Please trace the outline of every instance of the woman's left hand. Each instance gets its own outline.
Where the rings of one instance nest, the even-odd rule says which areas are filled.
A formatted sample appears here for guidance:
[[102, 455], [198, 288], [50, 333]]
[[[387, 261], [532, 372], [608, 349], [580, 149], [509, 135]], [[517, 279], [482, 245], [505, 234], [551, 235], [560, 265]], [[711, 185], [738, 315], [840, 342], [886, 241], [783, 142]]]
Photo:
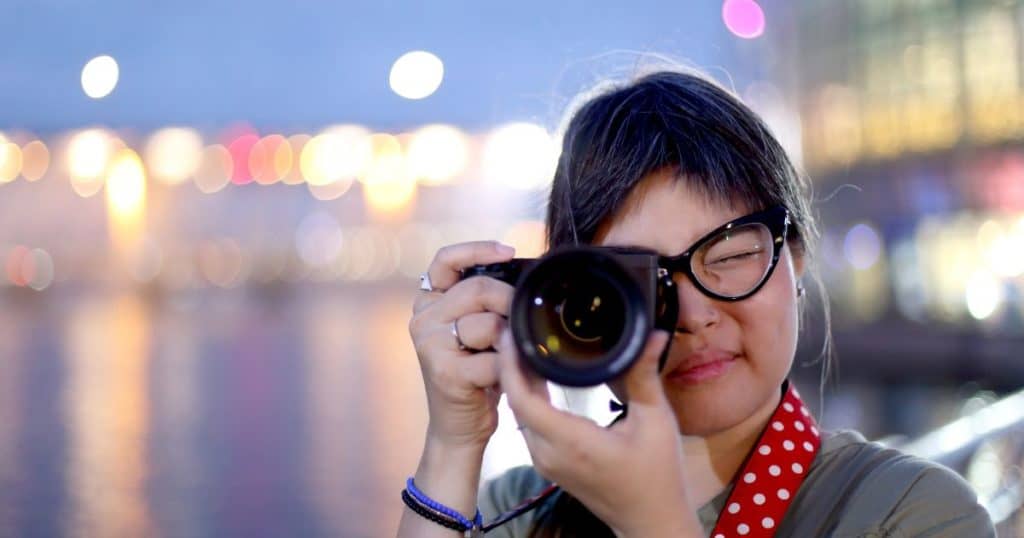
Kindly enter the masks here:
[[545, 380], [522, 364], [513, 344], [510, 332], [507, 328], [499, 341], [500, 383], [522, 431], [537, 471], [573, 495], [620, 536], [702, 536], [703, 532], [688, 498], [684, 474], [682, 445], [675, 415], [665, 395], [658, 372], [658, 358], [669, 336], [663, 331], [655, 331], [649, 339], [642, 355], [623, 377], [629, 409], [627, 417], [610, 428], [601, 427], [592, 421], [555, 408], [551, 405]]

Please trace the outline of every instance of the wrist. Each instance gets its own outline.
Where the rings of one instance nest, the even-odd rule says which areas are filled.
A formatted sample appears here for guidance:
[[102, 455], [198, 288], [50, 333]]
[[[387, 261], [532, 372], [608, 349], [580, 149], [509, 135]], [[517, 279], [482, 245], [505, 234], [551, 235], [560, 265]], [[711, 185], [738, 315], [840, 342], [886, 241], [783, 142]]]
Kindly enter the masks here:
[[446, 443], [428, 435], [424, 447], [419, 466], [414, 476], [414, 480], [418, 489], [433, 499], [459, 512], [468, 518], [472, 518], [476, 511], [478, 486], [480, 477], [484, 446], [467, 445]]

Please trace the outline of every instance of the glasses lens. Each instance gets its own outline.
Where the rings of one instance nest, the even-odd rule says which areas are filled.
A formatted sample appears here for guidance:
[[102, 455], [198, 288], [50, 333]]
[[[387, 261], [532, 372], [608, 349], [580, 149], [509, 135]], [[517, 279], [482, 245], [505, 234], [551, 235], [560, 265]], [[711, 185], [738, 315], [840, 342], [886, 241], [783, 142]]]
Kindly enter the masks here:
[[744, 295], [759, 286], [768, 273], [773, 253], [771, 232], [765, 225], [758, 223], [751, 223], [723, 231], [708, 241], [695, 252], [691, 262], [693, 272], [699, 282], [707, 289], [717, 294], [728, 297], [736, 297]]

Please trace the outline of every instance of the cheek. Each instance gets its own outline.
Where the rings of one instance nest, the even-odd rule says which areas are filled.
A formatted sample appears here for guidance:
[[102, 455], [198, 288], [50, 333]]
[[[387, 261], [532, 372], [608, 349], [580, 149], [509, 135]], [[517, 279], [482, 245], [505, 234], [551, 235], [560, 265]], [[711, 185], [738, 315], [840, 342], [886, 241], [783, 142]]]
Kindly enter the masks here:
[[796, 291], [788, 264], [781, 263], [768, 283], [754, 296], [738, 304], [731, 314], [738, 323], [744, 352], [753, 367], [759, 372], [781, 379], [788, 373], [796, 350], [798, 329], [798, 313]]

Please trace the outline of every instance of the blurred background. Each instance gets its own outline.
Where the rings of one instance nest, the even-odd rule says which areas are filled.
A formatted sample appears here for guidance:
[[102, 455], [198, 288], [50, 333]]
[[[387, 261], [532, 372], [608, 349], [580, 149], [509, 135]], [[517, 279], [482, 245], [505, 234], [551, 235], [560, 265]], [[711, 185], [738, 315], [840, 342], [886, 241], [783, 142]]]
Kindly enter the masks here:
[[[1021, 506], [1024, 316], [1024, 1], [943, 0], [542, 2], [530, 0], [501, 5], [442, 2], [175, 2], [8, 0], [0, 5], [0, 387], [0, 536], [389, 536], [397, 529], [402, 481], [415, 470], [426, 424], [425, 399], [407, 327], [418, 276], [441, 244], [499, 238], [528, 256], [542, 252], [545, 192], [557, 154], [561, 114], [576, 94], [608, 76], [626, 76], [663, 54], [701, 69], [733, 89], [763, 117], [812, 180], [825, 231], [819, 265], [831, 298], [836, 361], [822, 389], [822, 312], [810, 312], [794, 377], [827, 429], [846, 428], [946, 463], [969, 478], [1005, 536], [1024, 536]], [[485, 478], [529, 459], [505, 409], [502, 424], [485, 457]], [[555, 391], [559, 404], [602, 420], [608, 402], [600, 391]]]

